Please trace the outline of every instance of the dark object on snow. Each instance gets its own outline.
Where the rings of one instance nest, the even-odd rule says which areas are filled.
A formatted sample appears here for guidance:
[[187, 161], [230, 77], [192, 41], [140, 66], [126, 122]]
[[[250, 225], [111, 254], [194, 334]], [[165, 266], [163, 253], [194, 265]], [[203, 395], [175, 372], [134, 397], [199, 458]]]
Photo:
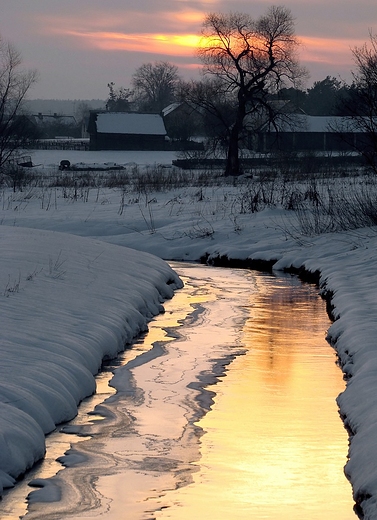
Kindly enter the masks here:
[[31, 160], [31, 156], [24, 156], [26, 157], [22, 157], [18, 160], [22, 161], [17, 163], [18, 166], [27, 167], [32, 167], [37, 166], [33, 164]]
[[60, 162], [59, 169], [60, 170], [69, 170], [71, 165], [70, 161], [68, 160], [63, 160]]

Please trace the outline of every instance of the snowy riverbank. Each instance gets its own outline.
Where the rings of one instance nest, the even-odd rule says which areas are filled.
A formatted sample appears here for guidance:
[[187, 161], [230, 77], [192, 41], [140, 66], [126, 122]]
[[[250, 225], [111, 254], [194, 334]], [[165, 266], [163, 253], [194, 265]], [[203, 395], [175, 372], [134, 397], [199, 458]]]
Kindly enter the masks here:
[[13, 484], [15, 479], [44, 455], [44, 435], [54, 430], [55, 425], [73, 418], [77, 412], [77, 405], [82, 399], [95, 391], [95, 383], [93, 375], [97, 373], [104, 358], [113, 357], [140, 332], [147, 330], [147, 322], [162, 310], [162, 304], [165, 299], [172, 297], [174, 289], [181, 286], [181, 282], [167, 264], [150, 255], [87, 239], [56, 233], [0, 226], [1, 255], [0, 284], [1, 341], [0, 424], [0, 490]]
[[[174, 189], [137, 195], [118, 189], [88, 189], [74, 198], [62, 189], [35, 189], [13, 194], [10, 190], [3, 191], [0, 205], [2, 321], [6, 324], [2, 331], [4, 348], [18, 359], [26, 354], [33, 363], [41, 364], [31, 347], [38, 346], [49, 352], [45, 363], [83, 339], [84, 345], [89, 337], [96, 354], [91, 366], [82, 368], [85, 374], [97, 370], [111, 337], [112, 353], [146, 325], [147, 318], [159, 310], [162, 299], [172, 295], [172, 273], [164, 263], [154, 257], [142, 255], [117, 246], [130, 247], [165, 259], [195, 261], [202, 257], [210, 259], [222, 257], [270, 262], [275, 270], [303, 267], [310, 272], [320, 271], [320, 289], [332, 295], [333, 314], [336, 320], [330, 328], [329, 337], [337, 351], [344, 371], [350, 378], [346, 390], [338, 400], [345, 423], [352, 433], [350, 459], [345, 469], [353, 485], [355, 501], [361, 502], [366, 518], [373, 519], [377, 514], [377, 357], [376, 330], [377, 300], [375, 293], [377, 282], [377, 228], [366, 228], [353, 231], [309, 236], [300, 236], [293, 213], [275, 206], [253, 213], [234, 211], [239, 188], [231, 186]], [[28, 464], [42, 454], [41, 428], [35, 428], [32, 438], [23, 439]], [[20, 386], [13, 380], [3, 384], [2, 405], [9, 409], [9, 401]], [[0, 463], [5, 473], [20, 472], [21, 462], [14, 456], [5, 461], [3, 454]], [[76, 383], [70, 381], [76, 402], [92, 389], [89, 375], [88, 382], [78, 391]], [[66, 416], [53, 417], [52, 421], [59, 422], [73, 412], [75, 406], [70, 396]], [[137, 326], [124, 335], [120, 332], [125, 323], [133, 323], [135, 314]], [[42, 379], [36, 395], [44, 397], [47, 384]], [[51, 419], [43, 417], [45, 432], [53, 427]], [[46, 406], [55, 409], [49, 393]], [[97, 342], [98, 333], [92, 334], [93, 327], [100, 332], [101, 341]], [[74, 367], [78, 366], [80, 356], [75, 355]], [[56, 339], [53, 344], [49, 341], [53, 334]], [[55, 398], [60, 399], [60, 392], [55, 392]], [[19, 375], [24, 380], [24, 368]], [[3, 473], [3, 485], [8, 480]]]

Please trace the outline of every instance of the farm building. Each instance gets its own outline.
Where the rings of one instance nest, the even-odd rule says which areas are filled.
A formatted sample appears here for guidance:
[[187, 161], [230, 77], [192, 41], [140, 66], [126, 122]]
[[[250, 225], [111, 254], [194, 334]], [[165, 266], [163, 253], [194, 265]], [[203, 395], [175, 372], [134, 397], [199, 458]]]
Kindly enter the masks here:
[[37, 114], [25, 114], [18, 116], [17, 121], [23, 125], [25, 131], [30, 134], [33, 138], [39, 138], [43, 139], [48, 138], [53, 138], [63, 136], [80, 137], [80, 128], [74, 116], [54, 113], [55, 114], [45, 114], [39, 113]]
[[162, 110], [162, 115], [169, 138], [173, 140], [186, 141], [199, 136], [203, 136], [203, 115], [198, 108], [187, 102], [176, 102], [169, 105]]
[[88, 131], [90, 138], [90, 150], [161, 150], [165, 149], [165, 143], [166, 131], [163, 119], [159, 114], [147, 114], [127, 112], [97, 112], [90, 112]]
[[266, 126], [258, 133], [250, 136], [249, 142], [250, 148], [263, 153], [280, 150], [290, 151], [339, 152], [351, 151], [357, 149], [361, 149], [367, 145], [368, 140], [368, 136], [355, 127], [351, 120], [345, 117], [336, 116], [311, 116], [303, 114], [290, 114], [289, 118], [285, 116], [277, 119], [276, 124], [277, 128], [271, 124]]

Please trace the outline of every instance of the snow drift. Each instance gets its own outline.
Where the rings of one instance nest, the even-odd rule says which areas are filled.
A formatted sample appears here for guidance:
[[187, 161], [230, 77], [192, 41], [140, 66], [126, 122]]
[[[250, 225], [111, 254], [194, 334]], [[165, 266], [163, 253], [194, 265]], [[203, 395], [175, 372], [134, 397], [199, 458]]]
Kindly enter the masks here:
[[113, 358], [139, 333], [146, 330], [148, 321], [155, 315], [163, 311], [162, 301], [172, 297], [174, 289], [181, 286], [180, 280], [165, 262], [151, 255], [89, 239], [59, 233], [0, 226], [1, 254], [0, 295], [1, 329], [0, 333], [1, 355], [0, 378], [0, 490], [13, 485], [14, 481], [45, 454], [45, 434], [54, 430], [55, 426], [74, 417], [81, 400], [95, 391], [95, 376], [104, 358]]

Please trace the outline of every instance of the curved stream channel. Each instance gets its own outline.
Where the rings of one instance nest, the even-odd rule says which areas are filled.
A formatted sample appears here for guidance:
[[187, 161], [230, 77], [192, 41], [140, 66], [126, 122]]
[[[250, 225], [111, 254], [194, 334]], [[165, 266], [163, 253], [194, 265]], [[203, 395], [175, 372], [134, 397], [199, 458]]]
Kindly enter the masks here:
[[[347, 434], [339, 417], [335, 398], [345, 387], [333, 350], [324, 339], [330, 322], [315, 288], [289, 275], [273, 276], [240, 269], [226, 269], [174, 263], [174, 267], [186, 284], [165, 306], [166, 312], [152, 320], [148, 334], [137, 342], [97, 377], [98, 393], [82, 403], [77, 419], [47, 437], [47, 458], [3, 498], [0, 504], [0, 519], [6, 520], [98, 519], [102, 520], [185, 519], [248, 520], [252, 519], [291, 520], [355, 520], [351, 488], [343, 473], [348, 447]], [[32, 491], [27, 505], [24, 498]]]

